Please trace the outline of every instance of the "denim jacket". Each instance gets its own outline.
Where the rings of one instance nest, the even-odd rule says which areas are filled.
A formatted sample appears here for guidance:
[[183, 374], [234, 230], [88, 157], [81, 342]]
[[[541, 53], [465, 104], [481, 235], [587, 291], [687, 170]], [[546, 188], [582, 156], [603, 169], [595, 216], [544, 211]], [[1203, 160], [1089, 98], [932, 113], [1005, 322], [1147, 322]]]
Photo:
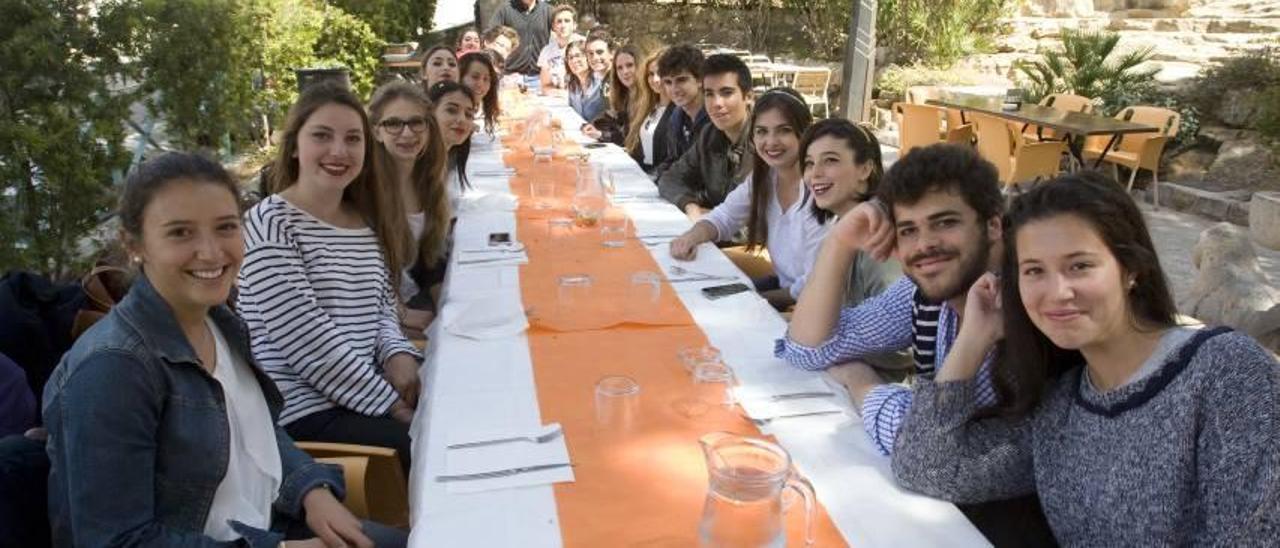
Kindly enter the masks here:
[[[301, 520], [303, 494], [324, 484], [343, 497], [342, 475], [336, 467], [316, 463], [295, 445], [282, 428], [275, 426], [283, 477], [274, 509], [273, 532], [233, 523], [243, 538], [233, 542], [217, 542], [203, 534], [205, 522], [229, 461], [229, 427], [221, 385], [200, 364], [171, 310], [143, 274], [139, 276], [124, 299], [111, 312], [80, 337], [63, 358], [45, 388], [43, 416], [49, 433], [47, 449], [51, 461], [49, 508], [54, 543], [59, 546], [227, 546], [276, 547], [283, 538], [281, 531], [289, 519]], [[226, 306], [218, 306], [209, 313], [233, 351], [245, 360], [262, 388], [274, 423], [284, 400], [251, 356], [246, 326]]]

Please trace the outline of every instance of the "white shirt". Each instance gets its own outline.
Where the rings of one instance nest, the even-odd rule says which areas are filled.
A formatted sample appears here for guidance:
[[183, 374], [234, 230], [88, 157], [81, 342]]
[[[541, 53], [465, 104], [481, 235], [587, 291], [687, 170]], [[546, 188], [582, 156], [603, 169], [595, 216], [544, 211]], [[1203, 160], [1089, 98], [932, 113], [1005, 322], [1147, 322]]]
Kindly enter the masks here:
[[537, 64], [540, 68], [548, 69], [552, 74], [552, 87], [564, 88], [566, 80], [566, 70], [564, 58], [565, 49], [569, 43], [575, 40], [586, 40], [582, 35], [574, 33], [562, 46], [554, 34], [548, 42], [539, 53]]
[[[411, 230], [413, 244], [412, 249], [415, 253], [419, 250], [418, 244], [425, 228], [425, 212], [408, 213], [408, 223]], [[410, 268], [406, 267], [402, 273], [399, 293], [401, 301], [406, 301], [419, 293], [420, 289], [409, 274]]]
[[649, 114], [644, 121], [641, 130], [640, 138], [643, 155], [643, 163], [648, 166], [652, 166], [654, 162], [654, 154], [653, 143], [657, 128], [665, 111], [664, 106], [656, 105], [654, 111]]
[[[776, 171], [770, 170], [770, 178], [774, 188], [766, 209], [766, 220], [768, 231], [766, 246], [781, 286], [787, 289], [793, 298], [798, 298], [816, 259], [819, 248], [828, 231], [829, 224], [820, 224], [812, 211], [813, 196], [802, 186], [801, 197], [784, 212], [778, 201], [778, 179]], [[752, 178], [749, 174], [745, 180], [731, 191], [723, 202], [701, 219], [713, 225], [717, 232], [717, 240], [728, 239], [745, 226], [749, 220], [752, 204]]]
[[266, 529], [270, 527], [272, 503], [277, 499], [282, 476], [281, 458], [269, 409], [260, 386], [246, 363], [232, 354], [222, 334], [212, 321], [206, 318], [206, 322], [215, 339], [216, 363], [213, 376], [222, 387], [229, 428], [229, 458], [226, 473], [217, 488], [204, 528], [205, 534], [219, 541], [231, 541], [242, 537], [228, 525], [231, 519], [255, 528]]
[[459, 173], [454, 167], [450, 166], [447, 171], [445, 182], [446, 189], [446, 193], [450, 208], [450, 218], [456, 218], [460, 200], [464, 192]]

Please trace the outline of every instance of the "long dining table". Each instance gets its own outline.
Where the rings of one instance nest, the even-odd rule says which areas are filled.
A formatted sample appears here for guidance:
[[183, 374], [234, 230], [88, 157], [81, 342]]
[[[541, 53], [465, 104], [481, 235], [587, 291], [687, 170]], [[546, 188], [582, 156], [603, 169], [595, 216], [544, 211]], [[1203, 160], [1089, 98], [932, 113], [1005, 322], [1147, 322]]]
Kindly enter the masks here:
[[[743, 389], [826, 379], [824, 374], [798, 370], [771, 356], [775, 339], [784, 334], [787, 322], [753, 291], [711, 301], [700, 292], [703, 287], [748, 279], [713, 244], [702, 245], [693, 261], [676, 263], [665, 243], [692, 224], [679, 210], [658, 198], [655, 185], [624, 150], [613, 145], [581, 148], [589, 141], [576, 130], [584, 123], [560, 98], [530, 98], [560, 122], [570, 147], [605, 169], [612, 180], [614, 209], [627, 217], [627, 235], [620, 247], [603, 247], [599, 229], [557, 225], [570, 207], [579, 155], [539, 161], [509, 137], [476, 134], [467, 168], [471, 188], [461, 197], [440, 314], [428, 332], [427, 358], [421, 371], [423, 394], [411, 428], [413, 454], [410, 478], [411, 546], [696, 546], [708, 481], [698, 437], [715, 430], [774, 440], [789, 452], [796, 470], [813, 484], [819, 504], [814, 528], [817, 546], [989, 546], [988, 542], [952, 504], [903, 490], [894, 483], [888, 460], [873, 448], [846, 396], [831, 398], [841, 412], [758, 423], [746, 418], [738, 405], [705, 404], [708, 387], [695, 384], [676, 353], [685, 346], [713, 345]], [[516, 429], [534, 431], [548, 423], [559, 423], [572, 467], [559, 470], [554, 482], [467, 492], [439, 478], [448, 471], [451, 442], [468, 433]], [[612, 375], [630, 376], [641, 387], [635, 421], [625, 435], [599, 428], [594, 392], [597, 379]], [[630, 307], [628, 279], [637, 272], [650, 272], [662, 279], [658, 301], [639, 316]], [[465, 331], [463, 317], [478, 310], [513, 310], [523, 317], [515, 330]], [[493, 233], [511, 234], [519, 260], [471, 260], [468, 250], [487, 245]], [[565, 309], [556, 281], [567, 274], [592, 278], [589, 298]], [[549, 204], [529, 195], [534, 182], [554, 182], [557, 193]], [[787, 545], [803, 545], [795, 509], [787, 513]], [[673, 273], [674, 267], [721, 278], [699, 282]]]

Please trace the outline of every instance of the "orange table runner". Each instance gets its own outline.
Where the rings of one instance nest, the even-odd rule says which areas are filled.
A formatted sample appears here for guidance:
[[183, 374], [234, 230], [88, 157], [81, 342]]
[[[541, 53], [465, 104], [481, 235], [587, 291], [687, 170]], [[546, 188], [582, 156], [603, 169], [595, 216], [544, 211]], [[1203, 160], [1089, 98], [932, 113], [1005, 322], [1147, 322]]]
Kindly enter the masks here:
[[[535, 317], [557, 309], [557, 276], [582, 272], [594, 277], [591, 293], [592, 308], [578, 313], [590, 317], [616, 314], [616, 297], [626, 291], [633, 271], [661, 271], [640, 241], [629, 237], [622, 248], [603, 248], [598, 228], [575, 228], [568, 237], [548, 236], [548, 217], [566, 217], [576, 175], [575, 167], [563, 159], [535, 164], [530, 152], [517, 150], [504, 156], [507, 165], [516, 169], [510, 189], [521, 198], [517, 213], [518, 233], [530, 260], [520, 271], [523, 302], [534, 318], [528, 334], [538, 400], [544, 422], [560, 422], [564, 428], [577, 482], [554, 485], [562, 536], [566, 546], [695, 546], [707, 488], [707, 473], [698, 438], [707, 432], [722, 431], [761, 437], [753, 423], [737, 414], [738, 410], [704, 403], [720, 385], [695, 385], [676, 355], [680, 347], [709, 344], [665, 279], [655, 321], [648, 325], [601, 320], [606, 329], [559, 330], [539, 323]], [[594, 415], [594, 386], [601, 376], [627, 375], [641, 386], [639, 414], [625, 433], [598, 427]], [[530, 195], [531, 177], [555, 179], [560, 190], [553, 210], [536, 210]], [[815, 511], [815, 535], [818, 546], [842, 546], [846, 544], [820, 504]], [[803, 544], [801, 508], [787, 512], [788, 542], [795, 547]]]

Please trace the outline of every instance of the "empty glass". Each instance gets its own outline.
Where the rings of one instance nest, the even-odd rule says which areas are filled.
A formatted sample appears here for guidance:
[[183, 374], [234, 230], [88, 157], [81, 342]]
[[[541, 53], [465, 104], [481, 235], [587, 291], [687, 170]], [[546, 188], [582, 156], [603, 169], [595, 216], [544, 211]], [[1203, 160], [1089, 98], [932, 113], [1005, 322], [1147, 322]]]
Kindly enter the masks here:
[[735, 403], [734, 394], [732, 388], [734, 384], [734, 373], [725, 363], [717, 361], [700, 363], [693, 369], [693, 380], [697, 389], [699, 399], [703, 400], [712, 405], [722, 405], [729, 406]]
[[563, 317], [570, 318], [574, 317], [578, 314], [585, 312], [590, 305], [591, 291], [593, 280], [589, 274], [576, 273], [560, 275], [557, 279], [557, 301], [559, 312]]
[[620, 248], [624, 246], [626, 242], [629, 220], [626, 214], [622, 210], [614, 209], [606, 209], [602, 215], [601, 220], [601, 226], [602, 246], [609, 248]]
[[686, 370], [692, 374], [699, 365], [706, 363], [722, 363], [722, 354], [717, 348], [708, 345], [683, 347], [678, 353], [678, 356]]
[[656, 308], [661, 294], [662, 278], [657, 272], [634, 272], [630, 277], [630, 282], [627, 300], [627, 310], [630, 316], [642, 318], [652, 313]]
[[553, 240], [564, 239], [571, 237], [573, 233], [574, 219], [567, 217], [557, 217], [548, 219], [548, 237]]
[[634, 429], [638, 421], [639, 410], [640, 385], [634, 380], [625, 376], [605, 376], [596, 383], [594, 395], [596, 425], [599, 431], [606, 434], [624, 434]]
[[546, 179], [536, 179], [530, 183], [531, 187], [531, 194], [535, 203], [535, 209], [543, 210], [552, 209], [555, 197], [556, 185], [554, 180]]

